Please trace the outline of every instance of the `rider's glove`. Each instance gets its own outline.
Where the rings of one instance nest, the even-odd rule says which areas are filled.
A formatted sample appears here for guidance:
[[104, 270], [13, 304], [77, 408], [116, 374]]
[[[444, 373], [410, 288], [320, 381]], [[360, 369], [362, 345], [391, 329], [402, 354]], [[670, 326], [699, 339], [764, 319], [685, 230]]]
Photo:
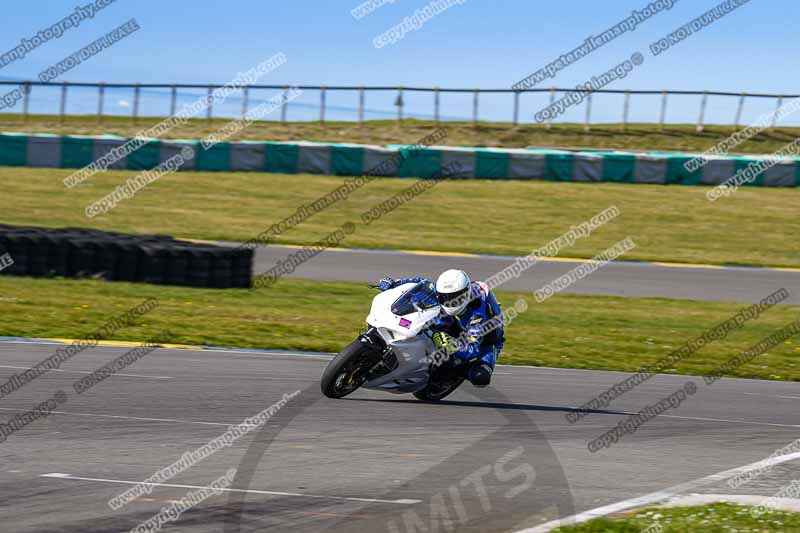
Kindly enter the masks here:
[[396, 284], [395, 280], [387, 277], [380, 280], [378, 288], [382, 291], [385, 291], [394, 288]]
[[436, 332], [432, 335], [432, 339], [438, 350], [443, 350], [444, 352], [449, 354], [452, 350], [450, 343], [451, 339], [447, 333], [443, 332]]

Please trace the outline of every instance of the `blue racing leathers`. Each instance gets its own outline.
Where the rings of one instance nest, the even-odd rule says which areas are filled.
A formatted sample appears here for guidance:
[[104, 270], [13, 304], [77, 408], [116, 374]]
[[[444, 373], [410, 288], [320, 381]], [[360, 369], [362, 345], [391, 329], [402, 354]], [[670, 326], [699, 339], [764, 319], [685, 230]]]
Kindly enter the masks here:
[[[501, 307], [493, 293], [484, 282], [472, 282], [470, 287], [472, 299], [460, 315], [452, 316], [442, 313], [433, 326], [433, 330], [442, 331], [454, 339], [458, 345], [456, 351], [452, 352], [452, 356], [471, 362], [483, 362], [494, 368], [497, 358], [504, 344], [503, 316]], [[395, 286], [407, 283], [427, 282], [434, 286], [431, 281], [424, 278], [404, 278], [395, 281]]]

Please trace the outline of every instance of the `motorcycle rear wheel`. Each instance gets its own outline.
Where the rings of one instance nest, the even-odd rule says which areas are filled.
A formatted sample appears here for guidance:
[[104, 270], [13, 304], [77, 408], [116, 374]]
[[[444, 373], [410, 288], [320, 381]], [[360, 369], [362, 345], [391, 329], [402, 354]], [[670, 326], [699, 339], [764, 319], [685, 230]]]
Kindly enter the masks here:
[[462, 377], [450, 382], [440, 384], [434, 383], [430, 383], [424, 388], [419, 391], [412, 393], [417, 399], [425, 401], [438, 401], [443, 399], [454, 391], [464, 382], [465, 378]]
[[337, 399], [345, 397], [359, 388], [366, 380], [366, 376], [360, 374], [363, 370], [375, 364], [375, 350], [361, 342], [357, 340], [347, 346], [328, 364], [321, 378], [321, 391], [327, 397]]

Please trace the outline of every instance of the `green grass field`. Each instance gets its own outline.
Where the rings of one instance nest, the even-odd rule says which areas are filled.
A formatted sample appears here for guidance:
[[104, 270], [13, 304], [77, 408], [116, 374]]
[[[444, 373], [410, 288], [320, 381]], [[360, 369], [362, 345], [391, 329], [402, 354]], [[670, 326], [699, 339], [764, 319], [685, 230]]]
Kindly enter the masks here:
[[[527, 254], [610, 206], [618, 206], [623, 215], [562, 252], [561, 256], [589, 258], [628, 236], [638, 245], [625, 259], [676, 262], [800, 267], [794, 236], [800, 234], [797, 212], [800, 190], [748, 188], [713, 204], [706, 201], [703, 187], [472, 180], [445, 182], [368, 226], [360, 223], [360, 214], [415, 183], [410, 179], [377, 179], [338, 203], [283, 234], [275, 241], [280, 244], [311, 244], [348, 221], [357, 222], [357, 230], [341, 244], [348, 247], [407, 249], [518, 255]], [[78, 280], [46, 280], [2, 276], [0, 280], [0, 335], [76, 338], [88, 334], [112, 313], [123, 311], [149, 296], [161, 297], [162, 306], [136, 325], [118, 332], [116, 340], [142, 340], [169, 328], [176, 343], [337, 351], [353, 338], [362, 324], [372, 292], [357, 284], [284, 280], [266, 291], [210, 290]], [[342, 177], [251, 173], [177, 173], [161, 178], [105, 215], [90, 220], [84, 216], [85, 206], [110, 192], [136, 172], [107, 171], [70, 190], [61, 183], [72, 169], [31, 169], [0, 167], [0, 185], [4, 192], [3, 223], [46, 226], [80, 226], [137, 233], [162, 233], [186, 238], [245, 241], [342, 184]], [[736, 313], [739, 305], [649, 298], [624, 298], [566, 295], [535, 305], [510, 328], [502, 361], [508, 363], [630, 371], [655, 360], [706, 329]], [[430, 132], [433, 125], [411, 122], [396, 130], [392, 123], [357, 125], [258, 124], [245, 131], [247, 138], [333, 140], [377, 143], [412, 142]], [[795, 319], [798, 308], [780, 306], [724, 341], [714, 343], [669, 372], [701, 374]], [[507, 142], [503, 135], [547, 135], [552, 144], [615, 147], [593, 142], [649, 142], [649, 136], [611, 130], [587, 136], [566, 126], [549, 131], [534, 127], [515, 130], [486, 125], [486, 143], [510, 146], [547, 143], [521, 138]], [[800, 345], [787, 342], [736, 371], [739, 377], [800, 380]], [[98, 127], [93, 118], [70, 117], [62, 128], [72, 133], [110, 132], [130, 136], [146, 123], [134, 127], [128, 119], [116, 119]], [[698, 142], [694, 149], [704, 149], [712, 134], [694, 135], [688, 130], [653, 134], [662, 141]], [[473, 137], [483, 130], [452, 124], [449, 144], [483, 144]], [[176, 137], [199, 137], [221, 126], [198, 121], [174, 132]], [[27, 131], [53, 131], [55, 121], [32, 116]], [[514, 302], [516, 294], [500, 293], [503, 303]]]
[[[143, 340], [168, 329], [173, 334], [169, 341], [176, 343], [265, 348], [281, 348], [337, 352], [358, 335], [375, 292], [360, 284], [282, 279], [269, 289], [251, 290], [216, 290], [83, 280], [43, 279], [4, 276], [0, 278], [0, 335], [60, 338], [83, 338], [111, 316], [122, 312], [150, 297], [159, 298], [160, 306], [140, 319], [136, 325], [117, 331], [113, 340]], [[506, 329], [507, 343], [499, 362], [518, 364], [631, 371], [653, 362], [708, 329], [733, 316], [743, 305], [650, 298], [558, 295], [538, 305], [529, 295], [499, 292], [498, 296], [503, 306], [511, 306], [520, 296], [526, 296], [531, 306]], [[715, 341], [667, 372], [700, 375], [796, 319], [800, 306], [776, 306], [719, 342]], [[783, 343], [736, 371], [735, 376], [783, 380], [800, 380], [800, 338]]]
[[[656, 124], [629, 124], [626, 130], [621, 124], [607, 124], [592, 126], [591, 132], [584, 132], [582, 124], [554, 124], [550, 130], [540, 124], [526, 124], [515, 127], [510, 123], [481, 123], [476, 127], [466, 122], [443, 122], [439, 125], [448, 131], [448, 137], [442, 144], [458, 146], [593, 148], [607, 148], [645, 150], [705, 151], [740, 128], [729, 126], [707, 126], [703, 132], [697, 132], [694, 125], [666, 125], [663, 130]], [[432, 121], [406, 120], [400, 125], [391, 120], [365, 122], [362, 127], [353, 122], [326, 122], [323, 126], [317, 122], [256, 122], [231, 139], [264, 140], [304, 140], [326, 142], [350, 142], [368, 144], [413, 144], [438, 125]], [[98, 123], [96, 116], [67, 116], [61, 125], [56, 115], [30, 115], [26, 123], [19, 114], [0, 114], [0, 131], [89, 135], [107, 133], [130, 137], [157, 123], [162, 118], [140, 118], [137, 125], [131, 117], [104, 117], [102, 123]], [[775, 128], [763, 132], [735, 149], [740, 153], [772, 153], [800, 136], [800, 128]], [[194, 119], [185, 125], [170, 131], [166, 138], [200, 138], [218, 129], [231, 119]]]
[[[311, 244], [348, 221], [357, 222], [357, 231], [341, 245], [351, 247], [413, 249], [496, 254], [525, 255], [614, 204], [621, 209], [621, 216], [560, 253], [566, 257], [592, 257], [623, 238], [631, 237], [637, 245], [624, 259], [702, 263], [800, 267], [796, 236], [800, 234], [800, 189], [743, 188], [734, 196], [711, 203], [705, 199], [705, 187], [475, 180], [445, 181], [368, 226], [360, 223], [360, 214], [413, 184], [414, 179], [375, 179], [343, 200], [287, 231], [275, 241], [280, 244]], [[179, 172], [159, 179], [103, 216], [90, 219], [84, 215], [85, 206], [103, 197], [136, 172], [112, 171], [97, 175], [78, 186], [67, 190], [61, 182], [72, 170], [0, 167], [0, 186], [3, 191], [3, 223], [49, 226], [82, 226], [137, 233], [164, 233], [187, 238], [246, 241], [295, 211], [299, 205], [316, 200], [344, 183], [342, 177], [253, 173], [207, 173]]]
[[[752, 507], [720, 503], [704, 506], [642, 509], [613, 519], [601, 518], [576, 526], [555, 529], [553, 533], [647, 533], [659, 531], [665, 533], [729, 533], [733, 532], [746, 533], [779, 532], [800, 531], [800, 514], [776, 510], [756, 518], [751, 515]], [[653, 524], [659, 524], [662, 529], [657, 530]]]

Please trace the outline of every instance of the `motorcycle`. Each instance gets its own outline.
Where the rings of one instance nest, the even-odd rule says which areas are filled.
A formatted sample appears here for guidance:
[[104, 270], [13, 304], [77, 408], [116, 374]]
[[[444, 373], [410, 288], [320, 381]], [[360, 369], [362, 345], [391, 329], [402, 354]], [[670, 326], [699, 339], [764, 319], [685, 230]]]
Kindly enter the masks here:
[[429, 401], [441, 400], [459, 387], [466, 378], [466, 365], [460, 361], [438, 360], [442, 352], [437, 352], [430, 327], [440, 312], [440, 306], [435, 292], [428, 282], [407, 283], [385, 291], [374, 297], [368, 318], [366, 330], [347, 346], [328, 364], [321, 378], [321, 388], [324, 395], [330, 398], [342, 398], [360, 388], [384, 391], [397, 394], [411, 393], [420, 400]]

